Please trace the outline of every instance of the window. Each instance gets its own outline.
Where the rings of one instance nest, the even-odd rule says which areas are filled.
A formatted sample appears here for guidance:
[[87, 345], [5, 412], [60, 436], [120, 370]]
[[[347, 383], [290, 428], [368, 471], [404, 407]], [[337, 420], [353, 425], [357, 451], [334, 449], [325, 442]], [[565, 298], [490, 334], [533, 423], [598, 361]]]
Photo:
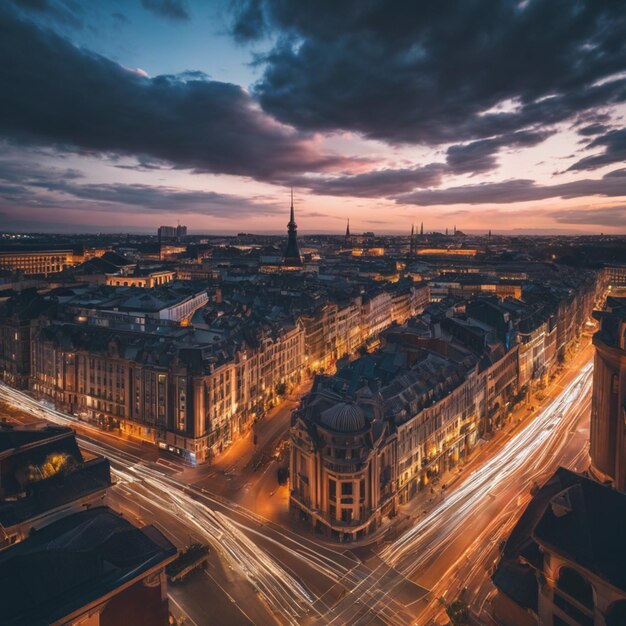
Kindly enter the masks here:
[[351, 482], [342, 482], [341, 487], [341, 491], [342, 495], [344, 495], [348, 496], [353, 494], [353, 483]]
[[336, 498], [336, 481], [332, 479], [329, 479], [328, 482], [329, 494], [329, 498], [334, 499]]

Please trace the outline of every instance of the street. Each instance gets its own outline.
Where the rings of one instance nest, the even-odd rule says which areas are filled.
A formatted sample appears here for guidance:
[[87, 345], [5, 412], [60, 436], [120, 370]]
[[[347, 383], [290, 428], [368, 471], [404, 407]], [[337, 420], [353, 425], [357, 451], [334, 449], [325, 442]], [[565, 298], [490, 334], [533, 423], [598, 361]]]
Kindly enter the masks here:
[[[0, 399], [34, 417], [76, 427], [80, 445], [86, 450], [109, 457], [116, 483], [107, 496], [107, 504], [139, 523], [153, 523], [181, 549], [196, 540], [211, 545], [211, 561], [205, 571], [196, 572], [184, 583], [170, 586], [173, 613], [198, 626], [210, 623], [235, 624], [426, 624], [444, 613], [440, 597], [450, 601], [461, 597], [481, 617], [493, 592], [488, 575], [501, 543], [528, 501], [531, 484], [545, 480], [559, 464], [581, 470], [585, 465], [592, 365], [590, 348], [584, 349], [554, 388], [556, 396], [535, 418], [525, 420], [515, 430], [484, 446], [484, 451], [471, 459], [447, 491], [423, 511], [424, 503], [407, 504], [407, 512], [417, 515], [404, 533], [389, 532], [382, 547], [347, 550], [345, 546], [323, 545], [312, 536], [299, 534], [257, 512], [268, 488], [278, 501], [267, 509], [268, 515], [286, 506], [287, 491], [276, 489], [275, 462], [256, 473], [242, 471], [256, 451], [250, 442], [242, 444], [240, 457], [225, 458], [221, 471], [184, 468], [174, 460], [163, 459], [147, 447], [104, 433], [4, 385], [0, 386]], [[274, 446], [284, 428], [290, 406], [276, 412], [266, 442]], [[229, 499], [210, 490], [211, 479], [219, 474], [221, 489], [236, 497]]]

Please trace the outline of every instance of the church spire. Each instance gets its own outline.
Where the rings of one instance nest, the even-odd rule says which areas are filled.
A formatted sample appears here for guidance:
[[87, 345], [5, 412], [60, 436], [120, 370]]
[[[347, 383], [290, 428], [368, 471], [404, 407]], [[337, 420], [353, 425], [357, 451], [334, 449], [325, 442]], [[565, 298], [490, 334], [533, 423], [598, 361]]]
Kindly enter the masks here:
[[295, 221], [294, 205], [293, 200], [293, 186], [291, 192], [290, 220], [287, 226], [288, 232], [288, 239], [283, 260], [284, 265], [291, 267], [297, 267], [302, 265], [302, 263], [297, 240], [297, 225]]

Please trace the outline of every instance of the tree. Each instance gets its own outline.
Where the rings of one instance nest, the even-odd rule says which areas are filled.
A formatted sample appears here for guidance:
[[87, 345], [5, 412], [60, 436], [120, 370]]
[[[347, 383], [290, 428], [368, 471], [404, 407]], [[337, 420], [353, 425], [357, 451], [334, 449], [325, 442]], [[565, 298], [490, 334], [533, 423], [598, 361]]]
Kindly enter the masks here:
[[451, 622], [454, 626], [469, 626], [469, 608], [467, 604], [459, 600], [456, 600], [446, 606], [446, 611]]

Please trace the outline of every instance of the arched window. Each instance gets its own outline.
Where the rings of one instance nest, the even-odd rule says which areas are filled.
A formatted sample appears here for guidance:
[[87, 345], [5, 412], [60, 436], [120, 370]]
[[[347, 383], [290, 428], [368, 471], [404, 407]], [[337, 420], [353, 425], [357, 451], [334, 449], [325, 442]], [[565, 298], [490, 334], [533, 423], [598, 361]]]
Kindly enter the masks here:
[[[590, 583], [580, 574], [575, 570], [568, 567], [564, 567], [560, 569], [557, 587], [553, 598], [555, 606], [572, 618], [580, 626], [594, 626], [594, 606], [593, 589]], [[559, 617], [557, 613], [554, 617], [555, 624], [558, 623]]]
[[575, 570], [568, 567], [564, 567], [560, 569], [557, 587], [579, 603], [592, 610], [594, 606], [593, 589], [589, 582]]
[[622, 600], [614, 603], [610, 606], [606, 614], [606, 618], [605, 620], [606, 626], [621, 626], [626, 624], [626, 600]]

